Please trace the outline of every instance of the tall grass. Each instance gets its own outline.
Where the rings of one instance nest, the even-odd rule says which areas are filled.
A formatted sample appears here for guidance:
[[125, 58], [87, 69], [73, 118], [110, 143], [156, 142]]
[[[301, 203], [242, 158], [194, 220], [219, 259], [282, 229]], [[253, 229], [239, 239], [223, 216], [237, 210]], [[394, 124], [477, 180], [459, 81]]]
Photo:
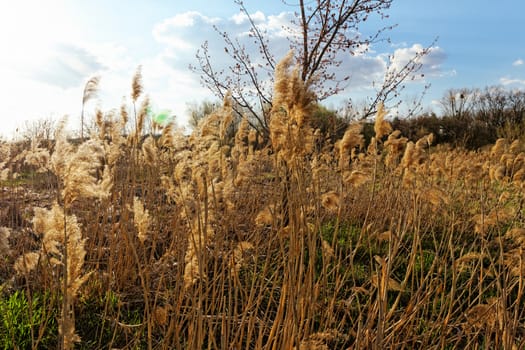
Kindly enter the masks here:
[[[2, 144], [0, 164], [2, 177], [0, 247], [2, 262], [0, 273], [2, 301], [24, 297], [23, 317], [0, 316], [0, 339], [4, 348], [89, 348], [206, 349], [523, 348], [524, 342], [523, 256], [525, 238], [522, 209], [525, 166], [524, 146], [518, 141], [501, 139], [490, 149], [474, 152], [432, 145], [432, 134], [414, 143], [408, 141], [385, 120], [386, 111], [380, 108], [375, 121], [375, 137], [366, 146], [359, 122], [350, 124], [342, 139], [333, 145], [308, 123], [315, 96], [299, 78], [289, 55], [277, 66], [274, 102], [271, 112], [269, 145], [261, 149], [257, 135], [243, 119], [233, 137], [228, 131], [234, 120], [230, 97], [226, 96], [223, 107], [203, 120], [189, 137], [181, 134], [172, 126], [154, 125], [157, 134], [144, 134], [149, 99], [143, 96], [139, 69], [133, 80], [134, 128], [127, 134], [128, 110], [122, 106], [120, 115], [98, 114], [96, 132], [79, 145], [72, 144], [59, 132], [51, 149], [41, 146], [37, 139], [23, 151], [14, 145]], [[24, 324], [25, 340], [14, 329], [16, 322]], [[44, 322], [27, 324], [36, 315]]]

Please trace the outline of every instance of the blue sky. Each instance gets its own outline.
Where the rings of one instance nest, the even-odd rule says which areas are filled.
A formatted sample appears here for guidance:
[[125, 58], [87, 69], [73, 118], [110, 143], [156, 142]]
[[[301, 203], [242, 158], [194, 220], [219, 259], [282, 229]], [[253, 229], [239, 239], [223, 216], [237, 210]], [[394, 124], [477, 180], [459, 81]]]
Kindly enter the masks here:
[[[14, 1], [0, 0], [0, 43], [3, 52], [0, 56], [0, 93], [2, 104], [0, 111], [0, 134], [8, 138], [12, 137], [16, 128], [23, 127], [24, 121], [50, 117], [58, 119], [67, 113], [72, 128], [78, 127], [83, 85], [91, 76], [101, 75], [99, 99], [87, 105], [87, 114], [91, 116], [97, 106], [106, 111], [120, 106], [124, 95], [129, 100], [131, 79], [137, 66], [142, 64], [145, 89], [158, 109], [171, 109], [176, 115], [178, 124], [182, 126], [186, 123], [187, 104], [213, 98], [200, 84], [198, 76], [188, 70], [188, 65], [195, 62], [195, 53], [204, 40], [209, 40], [214, 61], [219, 66], [227, 64], [221, 40], [211, 27], [212, 22], [233, 33], [245, 33], [246, 24], [233, 0], [209, 1], [147, 0], [22, 0]], [[379, 81], [384, 74], [387, 55], [396, 54], [396, 64], [402, 64], [407, 57], [438, 39], [430, 54], [424, 60], [425, 81], [410, 83], [405, 93], [407, 101], [414, 97], [426, 82], [432, 84], [424, 100], [425, 106], [439, 113], [438, 101], [449, 88], [502, 85], [510, 89], [525, 89], [525, 0], [488, 1], [460, 0], [394, 0], [388, 13], [391, 17], [382, 21], [372, 18], [362, 30], [364, 34], [381, 26], [398, 24], [388, 35], [392, 44], [383, 43], [371, 46], [366, 54], [346, 58], [341, 70], [352, 74], [349, 86], [340, 98], [326, 101], [336, 108], [343, 98], [353, 97], [356, 101], [374, 93], [373, 83]], [[245, 0], [247, 8], [272, 37], [272, 46], [277, 55], [284, 54], [288, 48], [281, 30], [295, 8], [276, 0]]]

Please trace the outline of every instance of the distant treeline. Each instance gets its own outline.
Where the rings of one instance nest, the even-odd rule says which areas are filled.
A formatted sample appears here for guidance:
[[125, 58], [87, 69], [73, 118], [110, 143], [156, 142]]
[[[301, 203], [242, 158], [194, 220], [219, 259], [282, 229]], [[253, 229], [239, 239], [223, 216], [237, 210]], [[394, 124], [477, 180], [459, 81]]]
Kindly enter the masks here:
[[[434, 144], [447, 143], [455, 147], [462, 147], [474, 150], [493, 143], [499, 138], [503, 137], [511, 139], [525, 138], [525, 90], [509, 90], [499, 86], [480, 89], [452, 89], [447, 91], [445, 95], [440, 101], [440, 113], [431, 112], [420, 114], [410, 118], [396, 117], [391, 121], [393, 128], [401, 131], [403, 135], [413, 142], [430, 133], [435, 134]], [[334, 140], [341, 138], [348, 124], [348, 120], [337, 113], [320, 106], [314, 113], [312, 117], [313, 126], [320, 129]], [[363, 132], [367, 142], [374, 135], [373, 120], [365, 124]]]
[[455, 146], [460, 146], [470, 149], [476, 149], [495, 142], [499, 137], [506, 137], [512, 139], [523, 138], [525, 130], [524, 120], [525, 116], [525, 90], [507, 90], [501, 87], [488, 87], [483, 90], [477, 89], [471, 89], [449, 90], [441, 101], [442, 113], [441, 117], [433, 113], [420, 115], [409, 119], [395, 118], [392, 123], [394, 128], [400, 130], [404, 136], [414, 140], [431, 132], [435, 135], [436, 143], [448, 143]]

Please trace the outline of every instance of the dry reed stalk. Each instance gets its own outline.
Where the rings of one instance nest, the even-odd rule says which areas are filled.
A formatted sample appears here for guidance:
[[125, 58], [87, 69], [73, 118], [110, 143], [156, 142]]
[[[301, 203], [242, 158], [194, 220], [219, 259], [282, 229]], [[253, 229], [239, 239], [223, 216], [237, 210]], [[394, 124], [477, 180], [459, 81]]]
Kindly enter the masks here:
[[233, 122], [233, 118], [234, 112], [232, 106], [232, 102], [231, 93], [228, 92], [225, 96], [223, 101], [223, 105], [221, 109], [221, 117], [219, 127], [219, 139], [224, 141], [227, 135], [226, 134], [228, 129]]
[[35, 268], [38, 261], [43, 257], [53, 266], [64, 265], [64, 301], [61, 321], [59, 327], [59, 332], [62, 338], [62, 344], [65, 349], [71, 349], [75, 343], [81, 341], [75, 330], [73, 306], [80, 288], [91, 274], [82, 272], [86, 254], [85, 245], [86, 238], [82, 238], [80, 227], [74, 215], [66, 215], [63, 209], [55, 203], [50, 210], [42, 208], [35, 208], [35, 215], [33, 222], [35, 232], [41, 235], [42, 246], [39, 252], [27, 253], [16, 261], [15, 268], [20, 273], [26, 273]]
[[482, 235], [486, 235], [489, 230], [494, 227], [502, 225], [508, 221], [515, 216], [515, 209], [511, 208], [502, 208], [504, 209], [495, 208], [487, 214], [479, 214], [475, 215], [472, 219], [475, 224], [475, 232]]
[[35, 210], [34, 226], [35, 230], [43, 235], [42, 251], [44, 254], [57, 253], [60, 259], [56, 261], [63, 265], [63, 296], [62, 315], [59, 327], [63, 349], [69, 349], [81, 339], [75, 332], [75, 321], [73, 305], [79, 289], [90, 274], [81, 275], [86, 253], [85, 248], [85, 241], [82, 237], [79, 225], [75, 216], [67, 214], [72, 204], [80, 198], [91, 198], [95, 197], [101, 199], [109, 197], [113, 182], [109, 166], [103, 166], [106, 154], [103, 143], [99, 140], [90, 140], [83, 143], [75, 150], [73, 146], [67, 142], [64, 132], [65, 119], [57, 129], [55, 151], [51, 157], [51, 168], [63, 183], [61, 193], [64, 209], [56, 204], [49, 210], [43, 209]]
[[499, 318], [502, 317], [502, 313], [506, 313], [502, 308], [501, 301], [496, 298], [492, 298], [485, 304], [480, 304], [473, 307], [468, 310], [465, 314], [467, 325], [469, 327], [473, 327], [479, 329], [490, 330], [494, 330], [500, 326]]
[[246, 117], [243, 117], [240, 122], [236, 134], [235, 133], [234, 145], [232, 149], [231, 154], [232, 161], [238, 163], [245, 160], [247, 156], [248, 152], [248, 147], [246, 143], [248, 137], [251, 132], [249, 127], [249, 123]]
[[503, 259], [503, 263], [505, 267], [509, 271], [512, 276], [517, 277], [522, 280], [525, 275], [525, 250], [523, 249], [523, 245], [522, 245], [516, 249], [512, 249], [504, 253]]
[[467, 271], [470, 265], [474, 262], [479, 261], [485, 257], [487, 256], [483, 253], [475, 252], [471, 251], [463, 255], [459, 258], [454, 261], [454, 268], [458, 270], [456, 271], [463, 272]]
[[331, 259], [335, 258], [335, 252], [331, 245], [327, 241], [323, 239], [322, 242], [322, 250], [323, 254], [326, 258]]
[[525, 228], [512, 228], [505, 233], [505, 237], [512, 239], [515, 242], [519, 244], [525, 249]]
[[11, 148], [10, 144], [2, 140], [0, 140], [0, 170], [6, 164], [11, 157]]
[[183, 279], [184, 281], [184, 288], [187, 289], [193, 285], [200, 279], [207, 278], [203, 273], [205, 268], [204, 263], [204, 255], [206, 252], [206, 246], [209, 240], [214, 236], [214, 232], [209, 225], [205, 228], [196, 220], [193, 224], [192, 231], [188, 239], [188, 244], [184, 260], [185, 264]]
[[9, 240], [10, 233], [10, 229], [6, 227], [0, 227], [0, 256], [6, 256], [10, 254], [10, 248], [8, 238]]
[[376, 288], [383, 288], [383, 283], [384, 285], [388, 291], [395, 291], [399, 292], [404, 291], [400, 283], [391, 277], [389, 277], [385, 280], [381, 281], [379, 279], [384, 277], [377, 275], [379, 274], [375, 274], [370, 277], [370, 281], [372, 285]]
[[0, 171], [0, 181], [6, 181], [9, 177], [9, 175], [11, 171], [9, 168], [5, 168]]
[[373, 235], [373, 238], [377, 240], [379, 242], [387, 242], [392, 240], [393, 234], [391, 230], [386, 230], [388, 231], [381, 232], [377, 232], [377, 233]]
[[124, 149], [126, 142], [125, 138], [122, 135], [122, 126], [115, 122], [113, 122], [110, 129], [111, 141], [104, 140], [104, 147], [106, 162], [110, 169], [113, 176], [114, 176], [116, 169], [117, 163], [124, 153]]
[[293, 350], [303, 349], [306, 350], [328, 350], [330, 349], [323, 340], [313, 339], [311, 340], [303, 340], [301, 341], [299, 346], [298, 347], [294, 347]]
[[136, 128], [133, 134], [135, 144], [138, 145], [143, 134], [146, 119], [148, 115], [150, 108], [150, 101], [148, 96], [146, 96], [143, 100], [140, 107], [137, 117]]
[[232, 275], [238, 275], [240, 270], [245, 262], [245, 255], [254, 249], [254, 245], [250, 242], [246, 241], [242, 241], [237, 244], [231, 254], [230, 261], [230, 268]]

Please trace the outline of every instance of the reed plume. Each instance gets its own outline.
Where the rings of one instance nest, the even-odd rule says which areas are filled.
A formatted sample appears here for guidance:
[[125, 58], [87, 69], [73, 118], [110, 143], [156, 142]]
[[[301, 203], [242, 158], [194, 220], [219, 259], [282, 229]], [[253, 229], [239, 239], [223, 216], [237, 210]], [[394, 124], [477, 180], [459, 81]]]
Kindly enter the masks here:
[[354, 154], [355, 149], [357, 148], [361, 149], [364, 144], [364, 138], [361, 132], [363, 127], [362, 123], [351, 123], [348, 127], [344, 134], [342, 139], [337, 141], [335, 147], [339, 154], [339, 168], [343, 170], [347, 169]]
[[63, 168], [54, 167], [58, 174], [63, 180], [63, 185], [62, 195], [67, 206], [78, 198], [83, 197], [88, 198], [92, 197], [103, 198], [108, 198], [111, 187], [111, 179], [109, 171], [104, 171], [102, 175], [102, 179], [98, 179], [98, 174], [104, 162], [105, 153], [102, 145], [98, 141], [90, 140], [79, 146], [78, 150], [69, 154], [65, 160], [58, 160], [54, 153], [52, 157], [53, 164], [64, 164]]
[[132, 91], [131, 96], [134, 103], [135, 103], [143, 92], [143, 87], [142, 70], [142, 66], [139, 65], [136, 70], [132, 80]]
[[270, 226], [274, 222], [275, 207], [271, 205], [267, 206], [256, 215], [255, 222], [256, 226], [262, 227], [266, 226]]
[[390, 123], [384, 119], [387, 113], [384, 108], [383, 102], [378, 105], [378, 109], [377, 111], [374, 125], [375, 137], [377, 141], [380, 141], [383, 137], [384, 136], [388, 134], [392, 131], [392, 127]]
[[496, 159], [501, 157], [501, 156], [505, 151], [507, 147], [507, 139], [503, 138], [499, 138], [491, 149], [490, 152], [491, 157], [496, 158]]
[[80, 198], [91, 198], [95, 197], [101, 199], [109, 197], [113, 183], [110, 168], [105, 164], [105, 151], [103, 141], [94, 139], [84, 142], [76, 149], [67, 141], [64, 131], [65, 119], [57, 129], [55, 151], [51, 157], [51, 169], [62, 182], [62, 188], [61, 195], [64, 208], [55, 203], [51, 210], [43, 209], [35, 209], [34, 227], [36, 232], [42, 234], [42, 254], [54, 253], [59, 259], [53, 257], [48, 261], [63, 264], [63, 292], [62, 315], [59, 329], [63, 349], [69, 349], [81, 339], [75, 332], [74, 300], [80, 287], [90, 274], [81, 275], [86, 253], [85, 248], [85, 241], [82, 237], [79, 225], [75, 216], [67, 214], [73, 203]]
[[96, 76], [91, 78], [86, 82], [84, 89], [82, 103], [84, 104], [88, 102], [90, 100], [96, 97], [98, 92], [98, 87], [100, 80], [100, 76]]
[[174, 146], [174, 122], [171, 122], [163, 128], [159, 141], [160, 147], [164, 149], [172, 149]]
[[362, 171], [358, 170], [353, 170], [355, 171], [345, 171], [343, 174], [343, 182], [348, 185], [355, 186], [353, 187], [358, 187], [370, 180], [370, 178], [368, 174]]
[[408, 140], [406, 137], [400, 137], [401, 133], [399, 130], [394, 130], [388, 137], [384, 144], [385, 148], [386, 146], [387, 154], [385, 160], [385, 164], [389, 167], [394, 168], [398, 165], [400, 156], [401, 156], [406, 144], [407, 144]]
[[120, 110], [120, 120], [121, 128], [124, 129], [125, 129], [127, 124], [129, 120], [129, 116], [128, 109], [126, 103], [126, 101], [124, 100], [121, 105]]
[[321, 200], [323, 207], [333, 212], [337, 211], [340, 205], [340, 195], [334, 191], [329, 192], [322, 195]]
[[316, 100], [316, 96], [310, 89], [311, 81], [304, 82], [301, 80], [298, 68], [291, 69], [293, 58], [293, 53], [291, 50], [277, 65], [275, 71], [274, 96], [270, 119], [270, 137], [272, 148], [277, 152], [281, 154], [281, 159], [288, 161], [292, 160], [293, 156], [307, 154], [311, 152], [313, 148], [313, 131], [309, 125], [308, 120], [314, 106]]
[[30, 165], [36, 167], [36, 173], [44, 173], [48, 171], [50, 167], [49, 160], [50, 162], [50, 157], [49, 150], [37, 146], [38, 142], [36, 139], [32, 139], [30, 149], [25, 153], [24, 162], [25, 164]]
[[10, 160], [11, 151], [9, 145], [5, 143], [0, 140], [0, 181], [4, 181], [8, 179], [11, 169], [7, 167]]
[[85, 104], [90, 100], [96, 97], [98, 92], [98, 86], [100, 81], [100, 77], [96, 76], [89, 79], [86, 83], [84, 88], [82, 101], [81, 120], [81, 141], [84, 142], [84, 118]]
[[36, 268], [40, 259], [40, 252], [30, 252], [24, 254], [17, 258], [14, 264], [14, 270], [20, 275], [27, 275]]
[[509, 149], [510, 152], [516, 155], [520, 153], [522, 148], [521, 140], [517, 139], [510, 144]]
[[237, 244], [233, 251], [231, 255], [230, 262], [231, 273], [234, 275], [238, 275], [240, 270], [245, 262], [245, 255], [250, 251], [254, 249], [253, 244], [247, 241], [242, 241]]
[[59, 329], [65, 349], [71, 349], [75, 343], [80, 341], [80, 337], [75, 333], [75, 326], [73, 306], [80, 288], [89, 277], [91, 273], [82, 273], [86, 254], [85, 245], [86, 239], [82, 237], [79, 223], [75, 215], [66, 215], [62, 207], [55, 203], [51, 209], [35, 208], [35, 215], [33, 219], [33, 227], [35, 232], [41, 236], [42, 245], [40, 251], [26, 254], [14, 265], [19, 270], [25, 272], [35, 267], [39, 259], [43, 257], [52, 265], [64, 265], [64, 279], [65, 283], [62, 316]]
[[149, 210], [145, 209], [143, 204], [138, 197], [134, 197], [133, 203], [134, 223], [137, 229], [138, 233], [137, 235], [142, 245], [148, 237], [148, 231], [150, 224], [151, 218], [150, 220]]
[[144, 141], [142, 145], [142, 151], [144, 158], [145, 163], [149, 165], [153, 165], [157, 162], [158, 158], [158, 151], [157, 147], [155, 143], [155, 139], [151, 136], [148, 136]]
[[487, 303], [481, 304], [476, 305], [466, 311], [465, 315], [468, 327], [473, 327], [478, 329], [489, 330], [491, 329], [494, 330], [500, 325], [499, 320], [503, 315], [506, 311], [503, 309], [501, 301], [494, 297], [487, 300]]

